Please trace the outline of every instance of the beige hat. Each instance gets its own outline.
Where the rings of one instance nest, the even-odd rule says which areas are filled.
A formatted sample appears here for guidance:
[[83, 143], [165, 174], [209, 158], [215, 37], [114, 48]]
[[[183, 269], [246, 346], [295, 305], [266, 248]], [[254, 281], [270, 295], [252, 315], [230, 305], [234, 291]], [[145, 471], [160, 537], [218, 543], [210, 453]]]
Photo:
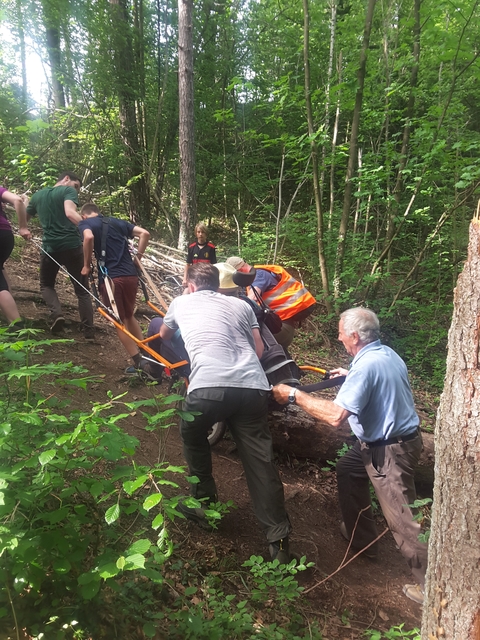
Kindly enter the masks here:
[[239, 287], [235, 284], [233, 280], [233, 276], [236, 272], [235, 268], [229, 264], [224, 262], [225, 263], [216, 263], [214, 266], [218, 269], [219, 273], [219, 291], [226, 290], [230, 293], [234, 293]]
[[239, 270], [247, 264], [241, 257], [237, 256], [231, 256], [233, 257], [229, 257], [226, 261], [226, 264], [230, 265], [236, 269], [237, 270]]

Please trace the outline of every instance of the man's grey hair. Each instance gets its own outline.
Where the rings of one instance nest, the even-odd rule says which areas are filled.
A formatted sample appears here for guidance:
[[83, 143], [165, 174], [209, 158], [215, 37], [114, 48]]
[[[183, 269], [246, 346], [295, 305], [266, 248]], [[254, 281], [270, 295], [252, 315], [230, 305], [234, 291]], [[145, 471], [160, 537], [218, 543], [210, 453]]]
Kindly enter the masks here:
[[351, 336], [356, 331], [362, 343], [367, 344], [379, 339], [380, 335], [380, 325], [377, 315], [369, 309], [362, 307], [358, 307], [349, 309], [342, 313], [340, 317], [343, 321], [343, 330], [347, 336]]

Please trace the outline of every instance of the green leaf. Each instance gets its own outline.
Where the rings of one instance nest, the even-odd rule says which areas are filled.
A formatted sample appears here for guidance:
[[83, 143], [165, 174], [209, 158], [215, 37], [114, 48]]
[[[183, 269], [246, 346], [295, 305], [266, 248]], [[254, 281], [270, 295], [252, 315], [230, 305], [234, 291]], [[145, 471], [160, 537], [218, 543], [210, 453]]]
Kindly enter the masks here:
[[117, 561], [116, 564], [117, 568], [121, 570], [124, 568], [126, 563], [125, 558], [124, 556], [120, 556]]
[[130, 546], [127, 551], [127, 554], [131, 555], [138, 554], [143, 554], [147, 552], [150, 548], [151, 544], [150, 540], [146, 539], [139, 539]]
[[145, 474], [140, 476], [134, 481], [126, 481], [122, 484], [125, 491], [128, 495], [132, 495], [137, 489], [143, 486], [148, 479], [149, 476]]
[[146, 498], [143, 504], [143, 508], [148, 511], [152, 509], [154, 507], [161, 501], [163, 497], [161, 493], [157, 493], [151, 495]]
[[112, 506], [106, 511], [105, 518], [107, 524], [111, 524], [117, 520], [119, 518], [120, 514], [120, 505], [116, 504]]
[[55, 449], [51, 449], [44, 452], [38, 457], [40, 464], [43, 466], [47, 464], [53, 460], [56, 454], [56, 450]]
[[125, 558], [127, 564], [133, 566], [127, 566], [126, 568], [132, 570], [130, 569], [137, 568], [144, 568], [145, 564], [145, 558], [142, 554], [136, 553]]
[[144, 633], [146, 637], [151, 638], [155, 637], [156, 633], [156, 629], [155, 625], [151, 622], [148, 622], [143, 625], [143, 633]]
[[154, 519], [152, 522], [152, 528], [155, 530], [162, 526], [164, 522], [164, 518], [163, 514], [158, 514]]
[[98, 592], [100, 588], [100, 582], [91, 582], [87, 584], [80, 587], [80, 592], [83, 598], [87, 600], [92, 600]]
[[71, 563], [65, 558], [61, 558], [53, 562], [53, 566], [54, 570], [58, 573], [67, 573], [70, 571], [71, 567]]
[[109, 563], [99, 568], [98, 572], [101, 578], [106, 580], [115, 576], [119, 574], [119, 569], [115, 563]]

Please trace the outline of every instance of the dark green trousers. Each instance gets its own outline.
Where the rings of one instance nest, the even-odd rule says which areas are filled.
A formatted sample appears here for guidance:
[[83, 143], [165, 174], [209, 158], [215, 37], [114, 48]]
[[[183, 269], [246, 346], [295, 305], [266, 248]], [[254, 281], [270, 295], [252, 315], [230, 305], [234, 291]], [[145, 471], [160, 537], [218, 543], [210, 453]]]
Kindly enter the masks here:
[[191, 474], [199, 477], [199, 483], [193, 485], [192, 494], [199, 499], [204, 497], [213, 498], [217, 495], [217, 488], [212, 473], [212, 463], [211, 450], [207, 438], [209, 429], [216, 421], [226, 421], [236, 444], [243, 466], [255, 514], [270, 543], [287, 536], [291, 528], [285, 508], [283, 486], [274, 462], [272, 441], [267, 419], [267, 392], [255, 389], [241, 389], [230, 387], [196, 389], [188, 394], [183, 406], [184, 410], [202, 412], [191, 422], [181, 421], [181, 434], [184, 446], [184, 454]]

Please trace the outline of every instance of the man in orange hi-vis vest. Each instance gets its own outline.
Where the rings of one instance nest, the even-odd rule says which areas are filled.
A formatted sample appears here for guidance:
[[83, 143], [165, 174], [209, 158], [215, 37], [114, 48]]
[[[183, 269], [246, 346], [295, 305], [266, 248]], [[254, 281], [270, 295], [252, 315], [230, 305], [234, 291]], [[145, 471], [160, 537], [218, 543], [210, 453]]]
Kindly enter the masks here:
[[[251, 287], [248, 291], [248, 295], [252, 300], [256, 300], [254, 289], [266, 305], [278, 315], [282, 321], [282, 328], [280, 332], [275, 334], [275, 340], [285, 348], [289, 346], [293, 340], [296, 326], [313, 311], [316, 300], [308, 291], [303, 284], [291, 276], [283, 267], [275, 265], [255, 265], [256, 275]], [[246, 272], [250, 271], [252, 267], [241, 258], [236, 255], [227, 259], [227, 263], [234, 267], [237, 271]]]

